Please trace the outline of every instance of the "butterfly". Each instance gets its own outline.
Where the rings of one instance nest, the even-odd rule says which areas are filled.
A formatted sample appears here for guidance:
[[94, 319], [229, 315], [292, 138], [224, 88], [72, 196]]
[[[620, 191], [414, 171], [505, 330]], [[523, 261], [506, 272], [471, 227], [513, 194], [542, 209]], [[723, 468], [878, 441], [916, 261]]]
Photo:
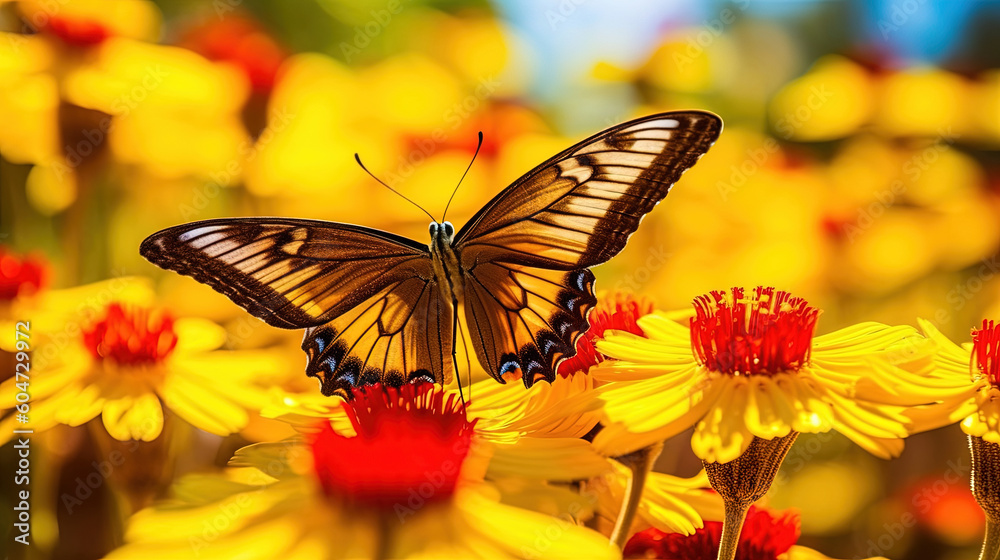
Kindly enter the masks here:
[[143, 241], [139, 251], [148, 261], [205, 283], [268, 324], [287, 329], [305, 329], [302, 347], [308, 356], [306, 375], [319, 378], [322, 394], [349, 396], [353, 387], [380, 382], [392, 386], [421, 381], [446, 383], [455, 362], [456, 328], [462, 328], [460, 313], [480, 365], [501, 384], [506, 374], [520, 374], [526, 388], [541, 380], [554, 381], [559, 362], [576, 354], [576, 342], [589, 327], [588, 314], [596, 302], [592, 268], [619, 254], [645, 215], [666, 196], [673, 184], [714, 144], [722, 129], [721, 118], [703, 111], [656, 113], [609, 128], [548, 159], [496, 195], [458, 233], [450, 222], [431, 219], [429, 245], [390, 233], [356, 225], [314, 220], [269, 217], [217, 219], [189, 223], [159, 231]]

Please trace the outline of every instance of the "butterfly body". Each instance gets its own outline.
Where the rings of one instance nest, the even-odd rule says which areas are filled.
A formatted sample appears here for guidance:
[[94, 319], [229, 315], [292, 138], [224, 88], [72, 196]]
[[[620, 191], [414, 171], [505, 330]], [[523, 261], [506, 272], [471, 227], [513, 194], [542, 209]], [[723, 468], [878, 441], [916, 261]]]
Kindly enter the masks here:
[[456, 333], [463, 324], [482, 368], [502, 384], [510, 374], [518, 374], [527, 388], [540, 379], [553, 380], [560, 361], [576, 354], [576, 342], [589, 326], [587, 316], [595, 304], [593, 268], [620, 252], [644, 215], [665, 197], [676, 180], [708, 150], [721, 132], [721, 119], [707, 112], [686, 111], [652, 115], [615, 126], [570, 147], [535, 168], [495, 196], [457, 232], [449, 221], [430, 223], [431, 242], [426, 245], [391, 233], [349, 224], [285, 218], [242, 218], [207, 220], [173, 227], [153, 234], [141, 244], [140, 253], [153, 263], [207, 283], [259, 318], [276, 327], [305, 329], [302, 347], [308, 358], [306, 373], [320, 379], [323, 394], [348, 394], [353, 386], [378, 382], [393, 385], [424, 380], [445, 383], [453, 371]]
[[429, 227], [431, 238], [429, 248], [431, 256], [434, 275], [443, 297], [456, 308], [463, 299], [463, 279], [458, 254], [453, 246], [454, 228], [452, 224], [447, 222], [432, 222]]

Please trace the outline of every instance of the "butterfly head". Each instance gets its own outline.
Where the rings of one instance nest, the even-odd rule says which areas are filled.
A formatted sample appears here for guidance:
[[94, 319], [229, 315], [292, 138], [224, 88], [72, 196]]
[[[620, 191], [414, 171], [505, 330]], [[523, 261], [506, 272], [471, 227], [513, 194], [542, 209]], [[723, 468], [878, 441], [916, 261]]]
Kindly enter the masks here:
[[453, 239], [455, 232], [454, 227], [448, 220], [443, 222], [432, 222], [429, 227], [429, 232], [433, 241], [442, 240], [446, 245], [450, 245]]

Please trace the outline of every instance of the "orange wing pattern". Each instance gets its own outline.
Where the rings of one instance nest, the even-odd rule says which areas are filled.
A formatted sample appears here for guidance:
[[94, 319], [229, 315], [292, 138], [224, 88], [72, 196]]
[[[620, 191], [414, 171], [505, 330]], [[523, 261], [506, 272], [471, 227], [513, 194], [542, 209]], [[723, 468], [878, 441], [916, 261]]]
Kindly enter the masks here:
[[190, 276], [222, 293], [255, 316], [274, 326], [284, 328], [305, 328], [327, 323], [392, 285], [412, 277], [432, 278], [428, 248], [403, 237], [363, 227], [322, 221], [274, 218], [246, 218], [199, 221], [163, 230], [146, 239], [140, 246], [140, 253], [155, 265]]
[[[526, 387], [540, 378], [552, 380], [559, 362], [575, 354], [575, 340], [590, 327], [586, 317], [594, 303], [592, 274], [586, 269], [605, 262], [621, 251], [644, 215], [666, 196], [674, 182], [709, 149], [721, 132], [722, 122], [716, 115], [700, 112], [679, 112], [654, 115], [616, 126], [573, 146], [526, 174], [487, 204], [454, 239], [465, 278], [465, 308], [477, 357], [497, 380], [507, 372], [520, 369]], [[524, 288], [525, 278], [545, 279], [541, 293]]]
[[442, 383], [449, 379], [452, 366], [452, 331], [454, 324], [450, 302], [443, 299], [435, 281], [412, 277], [387, 287], [371, 298], [326, 324], [305, 330], [302, 346], [308, 357], [307, 375], [320, 378], [322, 392], [327, 395], [338, 394], [348, 397], [351, 387], [379, 382], [393, 386], [423, 380]]

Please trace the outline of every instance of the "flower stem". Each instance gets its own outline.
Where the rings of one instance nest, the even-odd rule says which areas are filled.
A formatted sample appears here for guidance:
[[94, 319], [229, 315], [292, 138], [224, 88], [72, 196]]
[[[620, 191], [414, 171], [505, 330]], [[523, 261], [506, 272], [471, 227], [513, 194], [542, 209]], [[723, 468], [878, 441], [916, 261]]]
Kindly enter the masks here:
[[750, 506], [765, 495], [773, 482], [782, 462], [799, 433], [792, 430], [788, 435], [771, 439], [753, 438], [748, 447], [739, 457], [727, 463], [705, 462], [704, 466], [711, 485], [722, 497], [725, 509], [725, 516], [718, 560], [734, 560], [743, 523]]
[[986, 532], [979, 560], [996, 560], [1000, 551], [1000, 524], [987, 517], [986, 524]]
[[1000, 445], [988, 442], [979, 437], [969, 435], [969, 442], [972, 459], [971, 480], [974, 497], [986, 515], [986, 532], [979, 560], [994, 560], [1000, 556]]
[[372, 553], [372, 560], [384, 560], [389, 558], [393, 535], [393, 529], [387, 515], [376, 515], [376, 537], [374, 549]]
[[612, 543], [623, 549], [628, 539], [630, 530], [638, 510], [647, 477], [663, 448], [662, 442], [661, 442], [617, 458], [617, 460], [631, 470], [631, 476], [626, 484], [625, 497], [610, 538]]
[[749, 509], [750, 504], [746, 503], [742, 503], [734, 500], [724, 500], [725, 515], [720, 540], [720, 546], [718, 554], [718, 560], [734, 560], [736, 556], [737, 548], [745, 518]]

